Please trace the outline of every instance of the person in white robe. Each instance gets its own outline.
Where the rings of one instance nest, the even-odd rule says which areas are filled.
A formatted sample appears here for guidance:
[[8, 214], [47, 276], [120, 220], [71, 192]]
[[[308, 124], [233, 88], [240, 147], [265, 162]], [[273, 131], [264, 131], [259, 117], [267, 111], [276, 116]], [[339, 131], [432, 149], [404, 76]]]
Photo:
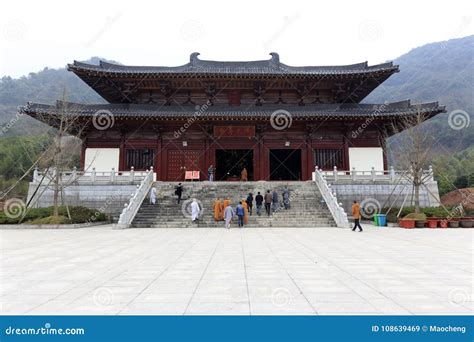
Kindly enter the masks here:
[[153, 205], [157, 204], [156, 203], [157, 193], [157, 189], [154, 187], [152, 187], [150, 191], [150, 203]]
[[232, 219], [234, 215], [234, 211], [232, 207], [229, 205], [225, 208], [224, 212], [225, 226], [228, 230], [230, 228], [230, 224]]
[[192, 203], [191, 204], [191, 208], [192, 222], [194, 222], [198, 221], [200, 212], [201, 210], [197, 201], [195, 200], [197, 199], [193, 199]]

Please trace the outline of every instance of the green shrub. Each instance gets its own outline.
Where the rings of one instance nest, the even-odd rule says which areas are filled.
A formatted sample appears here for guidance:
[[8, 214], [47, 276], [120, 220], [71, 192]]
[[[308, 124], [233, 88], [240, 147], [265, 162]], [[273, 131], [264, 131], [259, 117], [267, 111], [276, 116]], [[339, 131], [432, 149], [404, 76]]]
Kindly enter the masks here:
[[[91, 209], [84, 207], [78, 206], [76, 207], [69, 207], [69, 211], [71, 216], [71, 220], [67, 219], [68, 223], [75, 223], [98, 222], [107, 221], [108, 217], [104, 214], [95, 209]], [[32, 208], [28, 210], [22, 222], [26, 223], [27, 222], [29, 223], [38, 219], [48, 218], [53, 216], [53, 207], [37, 208]], [[6, 216], [4, 212], [0, 212], [0, 224], [17, 224], [20, 218], [10, 218]], [[59, 209], [59, 216], [68, 217], [66, 206], [62, 206], [57, 209]]]
[[47, 216], [49, 217], [40, 218], [30, 221], [24, 223], [28, 224], [66, 224], [70, 223], [70, 221], [67, 217], [63, 216]]
[[[439, 217], [443, 218], [450, 217], [458, 217], [462, 215], [452, 207], [446, 207], [447, 211], [442, 207], [428, 207], [426, 208], [420, 208], [421, 212], [427, 216], [425, 217]], [[400, 208], [391, 208], [390, 212], [387, 215], [388, 208], [383, 208], [381, 211], [382, 214], [386, 214], [388, 222], [396, 223], [398, 221], [397, 217], [398, 211], [399, 213]], [[415, 212], [415, 207], [404, 207], [401, 212], [399, 217], [403, 218], [408, 215]]]

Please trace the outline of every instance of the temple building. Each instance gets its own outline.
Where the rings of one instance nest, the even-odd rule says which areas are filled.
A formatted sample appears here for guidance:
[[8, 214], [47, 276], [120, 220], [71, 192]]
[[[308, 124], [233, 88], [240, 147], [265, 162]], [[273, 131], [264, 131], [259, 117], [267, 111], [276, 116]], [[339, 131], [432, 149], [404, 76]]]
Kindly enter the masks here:
[[393, 134], [402, 117], [420, 112], [433, 116], [445, 111], [437, 102], [413, 105], [407, 100], [394, 103], [372, 104], [360, 102], [400, 68], [390, 62], [371, 66], [365, 63], [342, 66], [291, 66], [281, 63], [277, 53], [271, 53], [271, 59], [245, 62], [223, 62], [198, 59], [199, 53], [192, 53], [189, 62], [181, 66], [167, 67], [128, 66], [101, 62], [99, 66], [75, 61], [68, 68], [106, 100], [108, 104], [83, 104], [58, 102], [53, 105], [30, 103], [20, 109], [24, 113], [44, 121], [45, 117], [58, 117], [64, 109], [66, 115], [77, 116], [82, 140], [81, 168], [86, 170], [109, 171], [113, 168], [119, 172], [146, 170], [153, 165], [157, 181], [183, 181], [187, 171], [196, 171], [200, 180], [207, 180], [210, 165], [215, 167], [215, 181], [238, 180], [242, 169], [247, 168], [249, 180], [309, 180], [316, 165], [323, 169], [332, 170], [335, 166], [341, 170], [388, 170], [387, 159], [384, 152], [386, 138]]

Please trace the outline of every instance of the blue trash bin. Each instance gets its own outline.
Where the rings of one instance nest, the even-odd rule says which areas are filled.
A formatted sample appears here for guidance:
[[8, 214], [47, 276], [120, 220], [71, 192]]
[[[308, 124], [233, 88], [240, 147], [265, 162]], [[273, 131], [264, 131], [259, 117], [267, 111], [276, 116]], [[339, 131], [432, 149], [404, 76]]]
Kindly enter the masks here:
[[378, 216], [378, 225], [381, 226], [386, 226], [387, 223], [386, 216], [385, 214], [380, 214], [376, 215]]

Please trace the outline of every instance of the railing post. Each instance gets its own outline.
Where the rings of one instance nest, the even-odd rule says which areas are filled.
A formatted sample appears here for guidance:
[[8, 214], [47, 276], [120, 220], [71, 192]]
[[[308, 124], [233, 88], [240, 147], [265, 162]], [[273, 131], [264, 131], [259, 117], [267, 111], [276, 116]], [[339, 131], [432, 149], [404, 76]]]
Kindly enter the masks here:
[[354, 166], [352, 169], [351, 176], [353, 181], [354, 180], [356, 179], [356, 171]]
[[110, 181], [113, 182], [115, 181], [115, 168], [112, 168], [111, 172]]
[[338, 175], [337, 166], [334, 166], [333, 172], [334, 176], [334, 181], [336, 182], [338, 179]]
[[133, 182], [134, 182], [135, 176], [134, 168], [132, 165], [130, 173], [130, 181]]
[[96, 170], [94, 166], [92, 169], [91, 175], [91, 179], [94, 184], [96, 181]]
[[429, 176], [429, 180], [433, 182], [434, 180], [434, 174], [432, 165], [429, 165], [429, 170], [428, 168]]
[[376, 176], [375, 167], [372, 167], [371, 169], [371, 173], [372, 181], [375, 182], [376, 178]]
[[72, 177], [72, 181], [75, 181], [77, 177], [77, 169], [75, 165], [73, 168]]
[[395, 171], [393, 166], [390, 166], [389, 171], [390, 181], [393, 182], [395, 181]]
[[35, 166], [35, 168], [33, 172], [33, 182], [36, 182], [34, 183], [38, 182], [39, 178], [39, 171], [37, 166]]

